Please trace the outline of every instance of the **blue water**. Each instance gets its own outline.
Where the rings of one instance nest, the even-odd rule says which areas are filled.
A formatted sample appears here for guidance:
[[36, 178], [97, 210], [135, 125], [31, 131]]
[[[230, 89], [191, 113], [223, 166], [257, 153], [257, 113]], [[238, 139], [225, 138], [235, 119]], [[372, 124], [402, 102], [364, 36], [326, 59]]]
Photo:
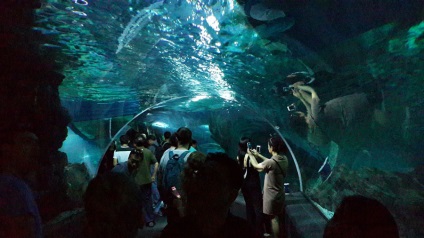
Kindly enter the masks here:
[[[270, 8], [283, 10], [286, 16], [276, 21], [262, 22], [248, 17], [243, 6], [234, 0], [204, 1], [175, 0], [155, 1], [131, 0], [127, 1], [47, 1], [36, 13], [37, 26], [33, 28], [45, 37], [38, 43], [41, 53], [57, 62], [66, 77], [60, 87], [60, 97], [74, 118], [73, 126], [80, 130], [75, 134], [71, 130], [61, 150], [67, 153], [70, 163], [85, 163], [94, 175], [99, 161], [109, 142], [125, 132], [120, 129], [134, 116], [138, 115], [139, 121], [162, 133], [165, 129], [173, 130], [183, 125], [191, 127], [204, 152], [225, 151], [234, 157], [237, 141], [241, 135], [251, 135], [265, 149], [268, 134], [277, 132], [287, 138], [299, 163], [299, 171], [291, 162], [290, 189], [299, 190], [299, 176], [312, 200], [325, 209], [333, 211], [344, 195], [355, 193], [381, 198], [395, 214], [400, 223], [401, 234], [406, 237], [419, 237], [422, 218], [412, 225], [403, 224], [403, 218], [414, 216], [416, 208], [412, 204], [422, 204], [424, 198], [420, 173], [422, 166], [421, 144], [424, 125], [424, 102], [422, 98], [424, 59], [424, 41], [423, 0], [359, 1], [268, 1]], [[297, 100], [291, 96], [275, 96], [272, 92], [273, 84], [291, 73], [301, 71], [316, 73], [317, 79], [315, 85], [322, 101], [368, 89], [376, 84], [384, 95], [384, 102], [380, 107], [388, 116], [387, 128], [376, 130], [373, 136], [377, 139], [354, 153], [339, 155], [350, 158], [347, 168], [342, 166], [343, 158], [337, 158], [332, 177], [326, 182], [319, 181], [317, 170], [329, 152], [326, 148], [319, 152], [304, 139], [295, 134], [287, 122], [289, 114], [286, 107]], [[370, 178], [372, 182], [360, 183]], [[165, 103], [181, 97], [173, 103]]]

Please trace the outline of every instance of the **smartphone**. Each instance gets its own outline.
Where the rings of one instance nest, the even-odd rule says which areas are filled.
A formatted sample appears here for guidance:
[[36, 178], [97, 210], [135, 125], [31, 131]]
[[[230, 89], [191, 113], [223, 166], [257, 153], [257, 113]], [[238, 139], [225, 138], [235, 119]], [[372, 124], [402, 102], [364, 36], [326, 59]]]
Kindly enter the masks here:
[[294, 104], [290, 104], [292, 105], [287, 106], [287, 110], [291, 112], [291, 111], [295, 111], [296, 110], [296, 106]]
[[288, 87], [283, 87], [283, 91], [286, 92], [292, 91], [290, 90], [294, 88], [293, 85], [289, 85]]
[[181, 198], [181, 196], [175, 186], [172, 186], [171, 188], [173, 196], [175, 196], [177, 198]]
[[247, 142], [247, 145], [248, 149], [252, 149], [252, 146], [250, 142]]
[[259, 154], [261, 150], [261, 146], [259, 145], [256, 146], [256, 150]]

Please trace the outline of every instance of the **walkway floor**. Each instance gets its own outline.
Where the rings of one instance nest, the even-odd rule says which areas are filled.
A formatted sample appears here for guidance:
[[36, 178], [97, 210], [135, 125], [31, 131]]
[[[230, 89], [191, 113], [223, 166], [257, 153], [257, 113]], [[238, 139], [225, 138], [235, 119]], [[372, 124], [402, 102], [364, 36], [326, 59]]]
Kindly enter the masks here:
[[137, 238], [138, 237], [149, 238], [155, 238], [160, 237], [160, 234], [161, 232], [167, 224], [166, 217], [159, 217], [159, 215], [156, 219], [156, 225], [153, 227], [144, 227], [143, 229], [139, 229]]
[[[322, 237], [324, 228], [327, 221], [309, 201], [300, 193], [294, 193], [285, 197], [287, 206], [286, 209], [287, 214], [286, 219], [287, 223], [286, 224], [288, 231], [288, 236], [292, 238], [305, 237]], [[149, 228], [150, 227], [145, 227], [138, 232], [138, 237], [155, 238], [160, 237], [161, 232], [167, 224], [166, 217], [157, 217], [155, 227]], [[245, 208], [245, 204], [243, 196], [240, 194], [230, 209], [232, 214], [246, 219]]]
[[[161, 232], [167, 224], [166, 218], [165, 216], [161, 217], [158, 216], [156, 219], [156, 224], [153, 228], [147, 227], [142, 228], [144, 229], [139, 229], [137, 238], [138, 237], [149, 238], [155, 238], [160, 237]], [[245, 204], [243, 196], [240, 194], [234, 203], [231, 208], [231, 211], [234, 215], [245, 218], [245, 207], [244, 209]]]

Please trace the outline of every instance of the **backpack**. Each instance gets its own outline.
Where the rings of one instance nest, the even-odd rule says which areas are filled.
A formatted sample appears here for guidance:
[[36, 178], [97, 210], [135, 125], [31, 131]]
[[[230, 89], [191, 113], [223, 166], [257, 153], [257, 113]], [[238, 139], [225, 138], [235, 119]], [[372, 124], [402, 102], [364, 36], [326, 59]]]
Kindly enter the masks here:
[[181, 181], [180, 176], [182, 171], [184, 167], [184, 159], [190, 152], [191, 151], [186, 151], [181, 154], [182, 155], [174, 154], [172, 150], [169, 153], [169, 159], [166, 165], [165, 170], [165, 175], [163, 181], [164, 188], [166, 192], [171, 192], [171, 187], [176, 186], [177, 190], [181, 188]]

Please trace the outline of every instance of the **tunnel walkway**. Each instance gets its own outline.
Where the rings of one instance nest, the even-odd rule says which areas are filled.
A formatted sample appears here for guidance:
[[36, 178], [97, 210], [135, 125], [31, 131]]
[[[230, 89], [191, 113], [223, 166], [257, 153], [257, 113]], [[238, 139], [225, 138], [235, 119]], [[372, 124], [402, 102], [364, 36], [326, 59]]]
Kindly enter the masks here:
[[[292, 193], [286, 196], [286, 225], [288, 234], [288, 238], [322, 238], [324, 230], [327, 221], [321, 213], [311, 203], [301, 192], [297, 193]], [[157, 217], [156, 226], [152, 228], [146, 227], [139, 230], [138, 237], [150, 237], [155, 238], [160, 237], [160, 233], [166, 225], [166, 217]], [[245, 202], [243, 196], [240, 194], [232, 206], [230, 211], [235, 215], [241, 217], [246, 218], [245, 207]]]

